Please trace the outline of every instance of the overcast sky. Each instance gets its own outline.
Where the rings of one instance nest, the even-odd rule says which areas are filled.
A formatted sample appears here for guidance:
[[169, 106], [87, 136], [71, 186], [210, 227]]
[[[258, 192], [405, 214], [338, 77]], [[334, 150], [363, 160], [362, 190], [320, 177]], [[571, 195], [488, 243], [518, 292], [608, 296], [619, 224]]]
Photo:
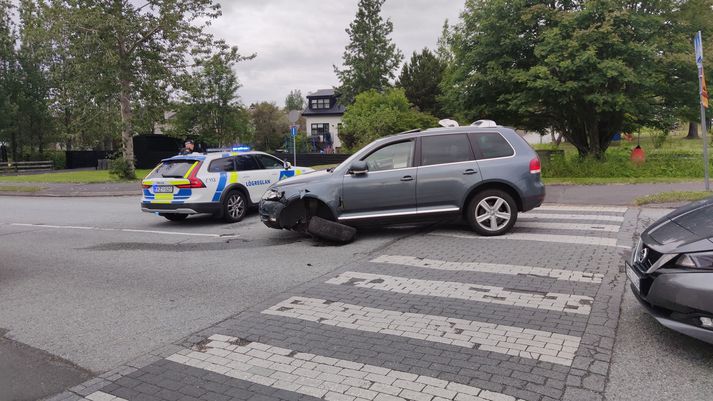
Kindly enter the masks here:
[[[244, 104], [262, 101], [273, 101], [283, 107], [286, 95], [293, 89], [300, 89], [304, 95], [315, 90], [334, 86], [338, 83], [332, 65], [340, 65], [344, 49], [349, 40], [345, 30], [356, 14], [358, 0], [222, 0], [223, 16], [213, 22], [211, 30], [216, 36], [225, 39], [230, 45], [238, 45], [242, 54], [258, 53], [255, 59], [237, 64], [236, 71], [243, 87], [238, 92]], [[391, 18], [394, 28], [392, 39], [408, 59], [414, 51], [427, 47], [434, 49], [445, 19], [456, 22], [465, 0], [387, 0], [382, 11], [383, 18]]]

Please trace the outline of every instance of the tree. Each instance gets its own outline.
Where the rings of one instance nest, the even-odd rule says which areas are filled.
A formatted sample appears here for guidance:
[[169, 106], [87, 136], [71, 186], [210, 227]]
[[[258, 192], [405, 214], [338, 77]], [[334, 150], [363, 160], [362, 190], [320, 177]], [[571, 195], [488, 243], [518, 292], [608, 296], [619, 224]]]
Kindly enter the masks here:
[[262, 102], [254, 106], [252, 113], [252, 121], [254, 128], [254, 140], [255, 148], [266, 151], [271, 151], [281, 147], [285, 136], [289, 130], [289, 123], [286, 115], [276, 104], [267, 102]]
[[133, 154], [134, 112], [137, 108], [165, 106], [168, 90], [178, 85], [177, 78], [186, 74], [196, 61], [208, 57], [217, 50], [226, 52], [227, 46], [221, 41], [216, 41], [205, 30], [209, 23], [220, 15], [220, 7], [211, 0], [147, 0], [138, 4], [121, 0], [53, 0], [52, 6], [62, 21], [68, 24], [72, 43], [81, 51], [84, 74], [92, 77], [92, 85], [100, 97], [117, 99], [121, 118], [121, 133], [123, 157], [129, 166], [129, 175], [133, 175]]
[[305, 101], [300, 90], [298, 89], [294, 89], [288, 94], [285, 100], [285, 110], [290, 111], [295, 110], [302, 111], [304, 108]]
[[453, 61], [452, 42], [452, 34], [448, 19], [446, 19], [443, 25], [441, 34], [437, 41], [437, 48], [436, 55], [439, 60], [446, 65], [448, 65]]
[[16, 42], [16, 35], [13, 22], [10, 14], [12, 6], [9, 0], [0, 0], [0, 140], [9, 142], [10, 146], [10, 152], [13, 159], [17, 159], [17, 133], [15, 121], [16, 111], [17, 89], [19, 85], [17, 77], [17, 68], [15, 48]]
[[240, 104], [237, 92], [240, 86], [238, 79], [232, 67], [239, 58], [232, 55], [228, 56], [217, 54], [201, 63], [199, 68], [184, 79], [183, 85], [185, 92], [181, 103], [176, 105], [176, 113], [170, 132], [174, 135], [181, 137], [188, 135], [197, 136], [206, 142], [218, 145], [229, 145], [236, 144], [249, 139], [251, 131], [248, 113]]
[[437, 121], [435, 117], [414, 109], [407, 99], [403, 89], [395, 88], [389, 89], [382, 93], [372, 90], [357, 95], [355, 102], [348, 108], [343, 117], [343, 128], [339, 134], [344, 146], [349, 149], [357, 149], [381, 137], [416, 128], [428, 128], [436, 125]]
[[680, 76], [672, 76], [672, 67], [683, 42], [672, 28], [670, 2], [634, 3], [621, 0], [590, 0], [582, 2], [511, 2], [503, 0], [484, 1], [468, 0], [461, 21], [454, 29], [453, 39], [454, 61], [444, 82], [443, 87], [450, 110], [459, 111], [472, 119], [489, 118], [499, 122], [541, 132], [551, 129], [562, 133], [577, 149], [581, 156], [602, 157], [615, 133], [634, 130], [645, 125], [666, 126], [681, 103], [667, 92], [685, 80]]
[[414, 52], [409, 62], [405, 63], [402, 69], [397, 85], [404, 88], [405, 94], [408, 100], [420, 110], [435, 115], [441, 115], [438, 99], [441, 94], [440, 85], [445, 69], [445, 64], [438, 59], [429, 49], [425, 48], [419, 53]]
[[383, 20], [380, 13], [385, 0], [360, 0], [357, 13], [355, 19], [346, 30], [350, 40], [343, 55], [343, 70], [333, 66], [341, 85], [338, 89], [341, 103], [350, 104], [359, 93], [373, 89], [381, 92], [390, 86], [390, 81], [395, 78], [395, 70], [403, 59], [403, 55], [389, 37], [393, 30], [393, 25], [390, 19]]

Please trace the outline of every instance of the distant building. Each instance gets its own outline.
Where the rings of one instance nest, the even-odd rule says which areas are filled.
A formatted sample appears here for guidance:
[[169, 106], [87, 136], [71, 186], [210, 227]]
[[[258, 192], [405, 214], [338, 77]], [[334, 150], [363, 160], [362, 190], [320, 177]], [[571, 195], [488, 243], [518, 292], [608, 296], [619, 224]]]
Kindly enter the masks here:
[[301, 116], [305, 118], [306, 129], [313, 151], [318, 152], [332, 153], [339, 150], [341, 146], [341, 142], [338, 136], [345, 108], [337, 102], [337, 97], [333, 89], [322, 89], [307, 95], [307, 106]]

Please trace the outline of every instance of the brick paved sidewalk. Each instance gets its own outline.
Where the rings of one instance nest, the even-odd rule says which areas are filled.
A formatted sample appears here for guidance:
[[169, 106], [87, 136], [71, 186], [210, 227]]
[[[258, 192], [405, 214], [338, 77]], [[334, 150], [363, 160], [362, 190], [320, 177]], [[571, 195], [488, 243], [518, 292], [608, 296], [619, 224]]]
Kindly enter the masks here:
[[474, 236], [462, 227], [449, 227], [407, 238], [340, 269], [136, 361], [116, 369], [52, 399], [58, 400], [326, 400], [333, 401], [372, 400], [466, 401], [471, 400], [602, 400], [607, 377], [625, 279], [619, 268], [634, 231], [637, 210], [612, 207], [548, 206], [523, 215], [512, 234], [495, 239]]

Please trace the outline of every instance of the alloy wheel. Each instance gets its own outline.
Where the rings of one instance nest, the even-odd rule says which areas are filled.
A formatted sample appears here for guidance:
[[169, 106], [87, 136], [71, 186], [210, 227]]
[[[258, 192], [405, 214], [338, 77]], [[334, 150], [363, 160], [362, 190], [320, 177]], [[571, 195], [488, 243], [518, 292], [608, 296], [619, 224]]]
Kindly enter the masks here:
[[485, 230], [494, 232], [506, 227], [512, 218], [512, 212], [510, 206], [507, 201], [497, 196], [490, 196], [481, 200], [477, 205], [475, 211], [475, 220], [477, 224]]
[[238, 219], [244, 214], [245, 210], [245, 203], [242, 196], [236, 193], [231, 195], [230, 196], [227, 203], [227, 211], [230, 217], [234, 219]]

